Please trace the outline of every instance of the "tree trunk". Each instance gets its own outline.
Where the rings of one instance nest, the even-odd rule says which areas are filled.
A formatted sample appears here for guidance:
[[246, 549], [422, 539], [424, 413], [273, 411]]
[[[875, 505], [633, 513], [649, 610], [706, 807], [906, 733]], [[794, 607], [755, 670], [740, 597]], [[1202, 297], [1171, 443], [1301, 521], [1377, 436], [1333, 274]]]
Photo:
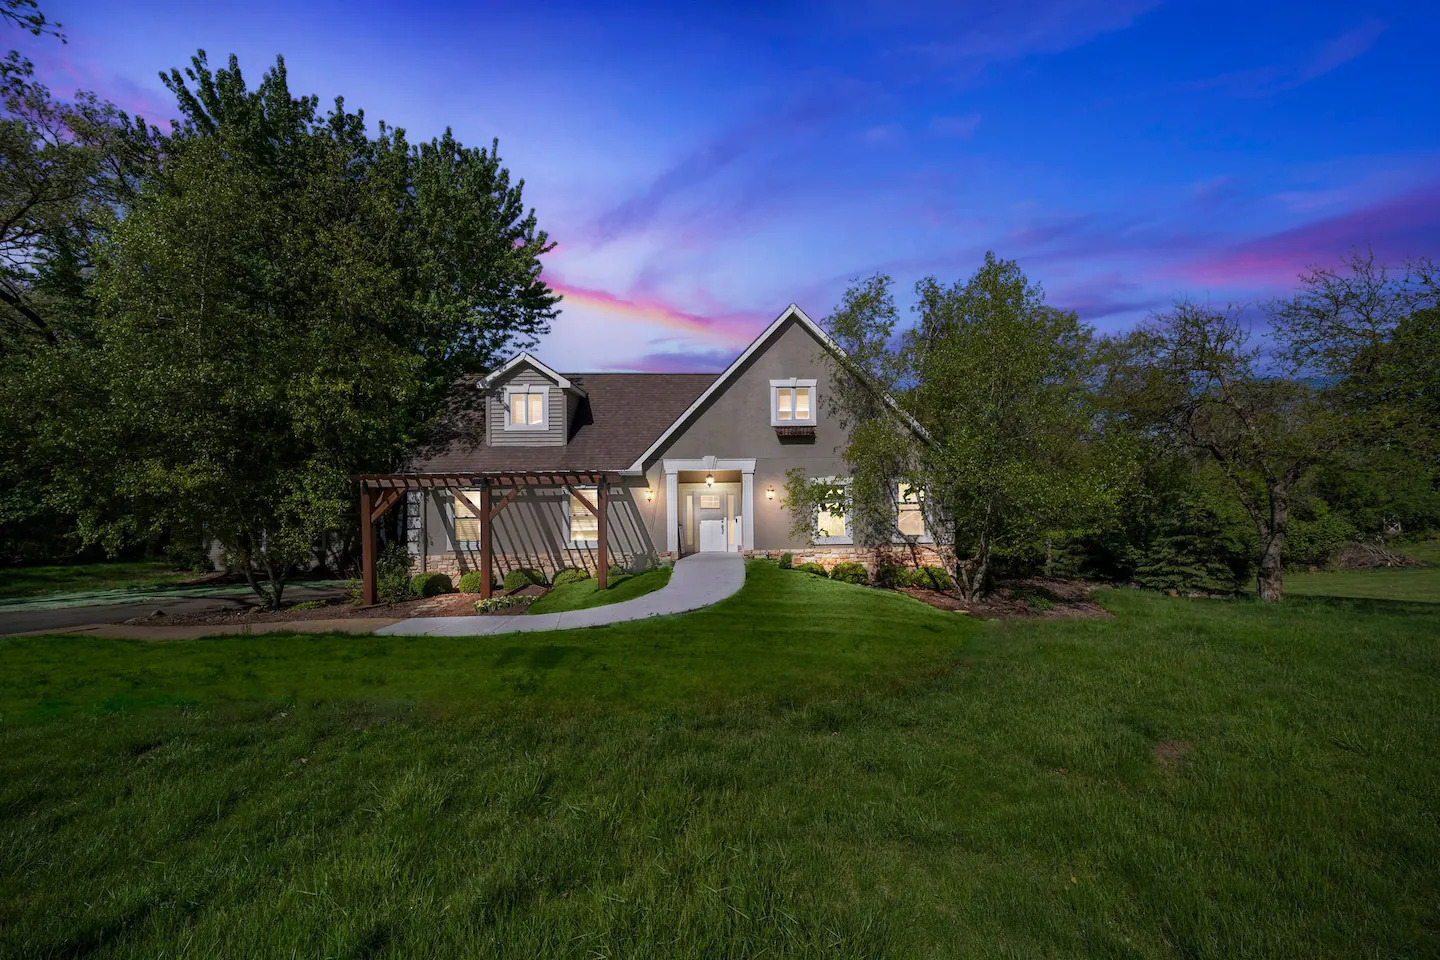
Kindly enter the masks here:
[[1283, 548], [1288, 528], [1288, 489], [1277, 484], [1271, 489], [1269, 498], [1270, 514], [1268, 521], [1259, 524], [1261, 552], [1257, 585], [1257, 593], [1261, 600], [1277, 603], [1283, 599]]

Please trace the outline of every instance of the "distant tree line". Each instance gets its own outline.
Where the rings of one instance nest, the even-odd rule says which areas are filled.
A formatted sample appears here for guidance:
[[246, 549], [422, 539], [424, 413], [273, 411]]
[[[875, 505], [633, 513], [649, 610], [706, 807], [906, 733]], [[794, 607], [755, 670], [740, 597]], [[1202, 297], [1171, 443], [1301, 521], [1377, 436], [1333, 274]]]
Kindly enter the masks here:
[[[1354, 253], [1335, 266], [1302, 273], [1293, 297], [1257, 306], [1248, 324], [1239, 309], [1181, 301], [1125, 334], [1099, 337], [1071, 312], [1051, 307], [1015, 263], [990, 256], [970, 279], [947, 287], [930, 277], [917, 284], [914, 323], [902, 326], [888, 276], [875, 276], [853, 286], [824, 324], [845, 353], [832, 363], [831, 406], [850, 429], [845, 484], [792, 472], [786, 493], [798, 532], [806, 532], [821, 509], [845, 513], [858, 537], [873, 543], [905, 545], [920, 539], [899, 529], [902, 496], [920, 499], [927, 541], [951, 551], [961, 587], [972, 598], [986, 591], [997, 572], [1098, 576], [1172, 590], [1239, 591], [1250, 581], [1261, 599], [1280, 600], [1286, 567], [1326, 564], [1349, 542], [1440, 528], [1440, 297], [1433, 262], [1417, 258], [1392, 271], [1368, 254]], [[885, 397], [896, 397], [903, 417], [889, 409]]]

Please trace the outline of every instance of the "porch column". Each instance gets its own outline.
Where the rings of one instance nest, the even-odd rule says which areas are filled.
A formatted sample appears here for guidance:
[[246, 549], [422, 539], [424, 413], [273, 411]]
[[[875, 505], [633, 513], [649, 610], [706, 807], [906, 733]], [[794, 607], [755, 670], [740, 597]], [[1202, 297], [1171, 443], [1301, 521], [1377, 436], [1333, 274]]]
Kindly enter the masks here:
[[373, 495], [368, 486], [362, 480], [360, 488], [359, 510], [361, 530], [361, 559], [362, 603], [367, 606], [374, 605], [377, 601], [376, 573], [375, 569], [376, 537], [372, 509]]
[[665, 472], [666, 523], [667, 527], [666, 534], [667, 552], [678, 558], [679, 553], [678, 480], [677, 472], [667, 466]]
[[742, 472], [742, 526], [740, 547], [742, 553], [754, 549], [754, 476], [753, 460], [751, 469]]
[[481, 596], [483, 600], [492, 596], [493, 563], [491, 503], [491, 489], [488, 481], [481, 486], [479, 507], [481, 534], [481, 571], [482, 575]]
[[607, 589], [608, 569], [607, 524], [608, 480], [602, 478], [597, 487], [597, 500], [596, 504], [598, 544], [598, 564], [597, 577], [599, 590]]

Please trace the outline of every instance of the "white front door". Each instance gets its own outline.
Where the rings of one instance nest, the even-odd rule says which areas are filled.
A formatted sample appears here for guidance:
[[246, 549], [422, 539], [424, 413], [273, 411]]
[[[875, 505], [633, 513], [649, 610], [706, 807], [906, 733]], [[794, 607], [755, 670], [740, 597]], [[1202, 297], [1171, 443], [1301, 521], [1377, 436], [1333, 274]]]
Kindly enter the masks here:
[[725, 519], [702, 519], [699, 524], [699, 548], [701, 552], [718, 551], [722, 552], [727, 549], [725, 535]]

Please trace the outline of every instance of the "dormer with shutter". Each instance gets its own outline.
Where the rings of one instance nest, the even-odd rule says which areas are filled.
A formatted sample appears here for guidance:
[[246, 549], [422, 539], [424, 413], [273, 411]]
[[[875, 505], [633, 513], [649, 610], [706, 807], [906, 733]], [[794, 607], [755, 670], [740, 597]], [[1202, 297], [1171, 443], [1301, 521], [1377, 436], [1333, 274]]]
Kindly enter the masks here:
[[577, 407], [586, 395], [582, 388], [526, 352], [522, 352], [480, 382], [478, 387], [486, 392], [486, 444], [493, 446], [558, 446], [566, 443]]

